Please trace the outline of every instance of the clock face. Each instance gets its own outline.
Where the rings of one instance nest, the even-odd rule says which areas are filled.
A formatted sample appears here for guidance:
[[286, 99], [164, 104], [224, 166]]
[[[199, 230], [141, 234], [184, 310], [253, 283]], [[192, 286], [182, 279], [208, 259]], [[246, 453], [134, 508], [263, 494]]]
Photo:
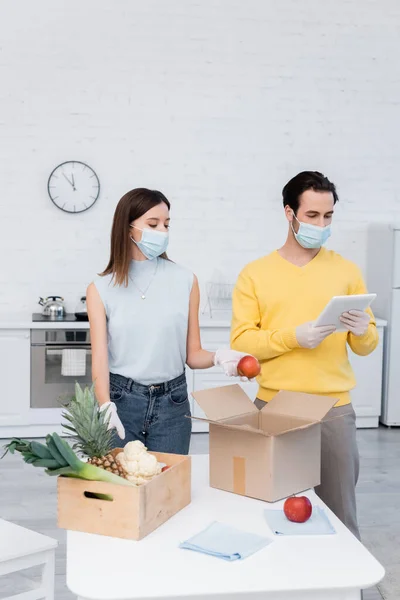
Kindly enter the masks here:
[[61, 164], [54, 169], [50, 175], [48, 182], [48, 193], [53, 203], [62, 210], [69, 213], [78, 213], [86, 211], [95, 203], [99, 196], [100, 190], [100, 183], [96, 174], [93, 169], [84, 163], [79, 161], [68, 161]]

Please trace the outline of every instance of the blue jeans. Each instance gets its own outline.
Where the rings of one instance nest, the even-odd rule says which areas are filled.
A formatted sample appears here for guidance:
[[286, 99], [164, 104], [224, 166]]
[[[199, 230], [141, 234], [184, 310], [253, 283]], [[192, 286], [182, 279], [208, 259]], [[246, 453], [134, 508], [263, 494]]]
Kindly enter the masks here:
[[145, 444], [150, 451], [154, 451], [186, 455], [189, 451], [191, 433], [190, 404], [188, 396], [185, 374], [165, 383], [147, 386], [139, 384], [123, 376], [110, 373], [110, 399], [116, 405], [119, 418], [124, 426], [126, 438], [122, 441], [116, 433], [113, 447], [122, 447], [130, 441], [139, 440]]

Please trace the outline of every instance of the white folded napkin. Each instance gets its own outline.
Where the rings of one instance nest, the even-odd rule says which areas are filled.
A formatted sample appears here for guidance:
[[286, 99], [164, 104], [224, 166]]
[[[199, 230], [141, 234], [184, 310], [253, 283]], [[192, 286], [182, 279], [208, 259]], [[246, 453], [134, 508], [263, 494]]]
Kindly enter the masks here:
[[335, 534], [336, 532], [324, 510], [321, 507], [313, 506], [312, 514], [309, 520], [304, 523], [298, 523], [288, 520], [283, 511], [284, 510], [264, 510], [264, 516], [269, 526], [275, 535], [328, 535]]
[[68, 349], [62, 349], [62, 357], [61, 374], [64, 376], [86, 376], [86, 349]]
[[191, 538], [181, 543], [179, 547], [183, 549], [191, 550], [210, 555], [228, 561], [242, 560], [260, 550], [271, 543], [271, 539], [238, 529], [222, 523], [216, 522], [212, 522], [207, 528]]

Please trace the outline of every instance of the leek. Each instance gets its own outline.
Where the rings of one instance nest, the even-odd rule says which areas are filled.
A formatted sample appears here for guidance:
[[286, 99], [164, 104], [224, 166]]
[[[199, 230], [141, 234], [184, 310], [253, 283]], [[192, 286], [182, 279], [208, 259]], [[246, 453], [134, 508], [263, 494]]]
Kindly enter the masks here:
[[134, 486], [135, 484], [117, 475], [93, 465], [80, 460], [68, 444], [56, 433], [46, 436], [46, 445], [17, 438], [12, 439], [10, 443], [5, 446], [5, 452], [2, 458], [9, 452], [12, 454], [19, 452], [26, 463], [38, 467], [44, 467], [46, 473], [52, 476], [56, 476], [60, 475], [93, 481], [99, 481], [121, 485], [130, 486]]

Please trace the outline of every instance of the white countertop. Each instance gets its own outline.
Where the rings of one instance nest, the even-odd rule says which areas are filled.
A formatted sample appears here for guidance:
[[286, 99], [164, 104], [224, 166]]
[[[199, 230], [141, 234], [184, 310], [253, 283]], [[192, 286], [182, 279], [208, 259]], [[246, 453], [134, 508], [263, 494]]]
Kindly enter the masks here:
[[54, 329], [75, 329], [73, 330], [82, 329], [89, 329], [89, 321], [58, 322], [56, 321], [37, 322], [33, 322], [30, 315], [14, 315], [8, 316], [4, 315], [0, 315], [0, 329]]
[[[79, 321], [67, 322], [61, 321], [33, 322], [31, 316], [26, 314], [15, 314], [13, 315], [0, 315], [0, 329], [72, 329], [76, 330], [83, 329], [89, 329], [89, 321]], [[216, 318], [202, 317], [200, 314], [200, 328], [230, 328], [230, 319], [226, 318]], [[377, 327], [387, 327], [387, 321], [379, 318], [377, 318]]]
[[[45, 321], [33, 322], [31, 316], [26, 314], [16, 314], [12, 315], [0, 315], [0, 329], [72, 329], [76, 330], [81, 329], [89, 329], [89, 321], [74, 321], [70, 322], [62, 321]], [[203, 328], [223, 328], [230, 327], [230, 319], [226, 318], [222, 319], [203, 317], [200, 314], [200, 326]]]

